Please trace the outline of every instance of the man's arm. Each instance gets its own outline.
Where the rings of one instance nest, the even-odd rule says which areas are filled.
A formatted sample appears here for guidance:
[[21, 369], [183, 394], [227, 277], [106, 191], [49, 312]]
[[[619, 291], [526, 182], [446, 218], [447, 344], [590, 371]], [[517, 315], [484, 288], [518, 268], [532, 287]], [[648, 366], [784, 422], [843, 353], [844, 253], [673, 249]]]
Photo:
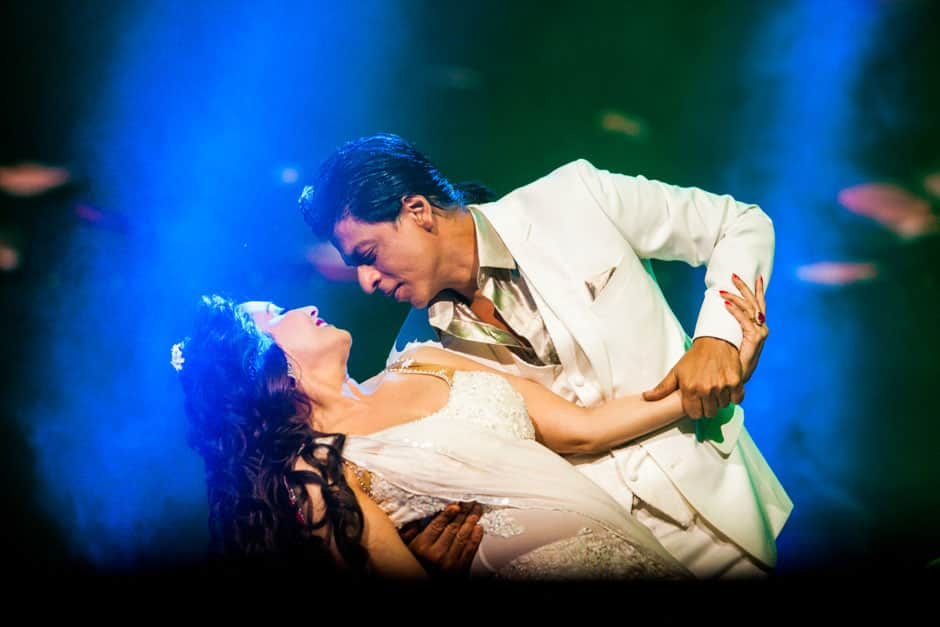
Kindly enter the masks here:
[[693, 266], [707, 265], [705, 280], [707, 289], [693, 337], [716, 337], [739, 347], [742, 335], [740, 325], [727, 311], [719, 290], [735, 291], [731, 276], [736, 273], [748, 285], [754, 285], [759, 275], [767, 286], [771, 275], [775, 241], [772, 221], [757, 205], [738, 202], [728, 195], [716, 195], [699, 189], [674, 186], [640, 176], [633, 177], [597, 169], [584, 159], [575, 162], [577, 172], [601, 209], [640, 257], [683, 261]]
[[706, 264], [706, 291], [695, 328], [693, 345], [657, 387], [645, 395], [648, 401], [664, 398], [677, 388], [682, 390], [684, 412], [693, 418], [715, 415], [718, 408], [743, 399], [742, 375], [738, 353], [742, 338], [740, 325], [727, 311], [721, 291], [738, 294], [731, 275], [738, 274], [746, 284], [753, 285], [760, 276], [765, 288], [771, 274], [774, 246], [774, 233], [771, 219], [756, 205], [738, 202], [729, 196], [712, 194], [699, 189], [669, 185], [640, 176], [632, 177], [597, 169], [584, 159], [572, 164], [578, 175], [601, 209], [640, 257], [684, 261], [694, 266]]

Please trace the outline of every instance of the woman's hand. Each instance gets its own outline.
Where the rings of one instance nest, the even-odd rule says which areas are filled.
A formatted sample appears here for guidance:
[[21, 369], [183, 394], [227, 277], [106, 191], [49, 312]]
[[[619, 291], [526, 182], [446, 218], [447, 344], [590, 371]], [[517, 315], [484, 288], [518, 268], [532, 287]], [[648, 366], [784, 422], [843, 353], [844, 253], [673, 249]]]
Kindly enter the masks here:
[[741, 294], [740, 297], [724, 291], [719, 292], [725, 299], [726, 306], [730, 312], [738, 321], [742, 327], [743, 339], [739, 351], [739, 357], [741, 361], [743, 382], [748, 382], [758, 362], [765, 341], [769, 333], [766, 323], [766, 308], [763, 278], [759, 276], [753, 293], [748, 287], [736, 274], [731, 278]]

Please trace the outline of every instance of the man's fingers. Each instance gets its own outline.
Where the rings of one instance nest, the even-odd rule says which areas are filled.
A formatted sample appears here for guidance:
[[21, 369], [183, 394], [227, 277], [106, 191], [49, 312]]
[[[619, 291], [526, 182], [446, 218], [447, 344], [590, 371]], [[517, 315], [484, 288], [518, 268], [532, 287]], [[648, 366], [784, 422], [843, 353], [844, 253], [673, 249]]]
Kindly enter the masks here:
[[406, 527], [400, 532], [400, 536], [403, 542], [408, 545], [417, 537], [421, 530], [415, 524], [410, 526]]
[[743, 385], [739, 385], [731, 390], [731, 400], [734, 404], [739, 405], [742, 403], [745, 394]]
[[478, 520], [483, 514], [483, 507], [480, 503], [473, 502], [469, 512], [470, 515], [475, 516]]
[[673, 368], [659, 384], [650, 390], [643, 392], [643, 398], [647, 401], [655, 401], [663, 399], [678, 388], [678, 380], [674, 369]]
[[450, 504], [431, 521], [424, 530], [421, 535], [430, 542], [436, 541], [459, 512], [461, 508], [456, 504]]
[[445, 554], [450, 552], [451, 546], [461, 526], [464, 522], [467, 516], [467, 512], [468, 508], [461, 506], [458, 512], [448, 524], [443, 529], [434, 542], [435, 547], [443, 550]]
[[458, 561], [460, 560], [478, 522], [480, 517], [478, 514], [469, 513], [456, 531], [453, 541], [447, 550], [448, 558]]
[[455, 542], [458, 541], [462, 543], [468, 540], [474, 528], [479, 521], [482, 513], [482, 507], [475, 505], [474, 507], [470, 508], [463, 522], [457, 530], [455, 538]]
[[[465, 575], [469, 569], [483, 535], [482, 527], [477, 524], [483, 513], [483, 507], [476, 502], [451, 503], [430, 521], [424, 530], [419, 532], [408, 545], [409, 549], [429, 571], [442, 576]], [[407, 526], [400, 532], [403, 538], [414, 532]]]
[[712, 394], [707, 394], [702, 399], [703, 416], [710, 418], [715, 416], [718, 408], [718, 404], [716, 396]]
[[442, 532], [432, 548], [441, 556], [439, 564], [442, 569], [453, 574], [464, 572], [469, 568], [479, 543], [479, 539], [473, 543], [474, 531], [482, 513], [482, 506], [476, 503], [460, 503], [460, 511]]
[[454, 519], [449, 526], [454, 532], [454, 538], [455, 542], [466, 542], [482, 516], [483, 510], [480, 504], [473, 502], [461, 503], [461, 512]]
[[731, 386], [725, 386], [719, 391], [718, 398], [718, 407], [721, 408], [727, 407], [731, 401]]
[[701, 400], [697, 397], [683, 394], [682, 399], [683, 410], [685, 414], [691, 418], [696, 419], [701, 418], [704, 413]]
[[469, 569], [475, 556], [476, 552], [483, 537], [484, 533], [483, 527], [477, 524], [473, 528], [467, 541], [463, 547], [462, 551], [459, 557], [460, 564], [465, 568]]

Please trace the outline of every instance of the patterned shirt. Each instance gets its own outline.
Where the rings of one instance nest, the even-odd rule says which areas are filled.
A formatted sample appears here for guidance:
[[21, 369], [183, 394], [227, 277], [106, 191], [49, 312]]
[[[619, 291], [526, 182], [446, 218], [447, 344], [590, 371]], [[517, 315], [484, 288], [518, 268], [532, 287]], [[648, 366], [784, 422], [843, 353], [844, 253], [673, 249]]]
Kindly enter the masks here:
[[484, 215], [470, 205], [468, 209], [474, 222], [479, 265], [477, 284], [481, 294], [491, 301], [502, 319], [512, 331], [507, 332], [480, 319], [467, 302], [452, 291], [445, 291], [431, 302], [428, 309], [428, 318], [445, 348], [455, 339], [486, 344], [495, 350], [508, 350], [527, 363], [538, 366], [560, 365], [560, 361], [527, 285], [506, 245]]

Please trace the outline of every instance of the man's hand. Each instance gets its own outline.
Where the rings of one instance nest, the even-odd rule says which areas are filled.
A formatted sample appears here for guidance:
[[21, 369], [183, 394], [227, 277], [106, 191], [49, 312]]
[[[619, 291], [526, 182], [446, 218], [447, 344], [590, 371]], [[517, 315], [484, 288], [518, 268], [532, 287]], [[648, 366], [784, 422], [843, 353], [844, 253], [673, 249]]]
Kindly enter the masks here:
[[437, 514], [423, 530], [416, 524], [409, 524], [402, 529], [400, 535], [408, 547], [430, 575], [444, 577], [461, 577], [467, 575], [471, 564], [483, 535], [483, 528], [477, 524], [482, 514], [482, 506], [476, 503], [449, 504], [443, 511]]
[[732, 403], [739, 404], [744, 396], [742, 368], [737, 349], [730, 342], [712, 337], [699, 337], [659, 384], [653, 389], [643, 393], [643, 398], [648, 401], [661, 400], [677, 389], [681, 390], [683, 412], [691, 418], [714, 417], [719, 409]]

